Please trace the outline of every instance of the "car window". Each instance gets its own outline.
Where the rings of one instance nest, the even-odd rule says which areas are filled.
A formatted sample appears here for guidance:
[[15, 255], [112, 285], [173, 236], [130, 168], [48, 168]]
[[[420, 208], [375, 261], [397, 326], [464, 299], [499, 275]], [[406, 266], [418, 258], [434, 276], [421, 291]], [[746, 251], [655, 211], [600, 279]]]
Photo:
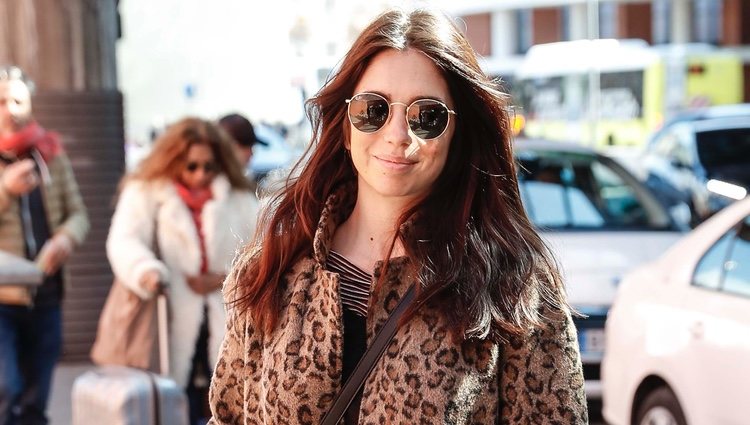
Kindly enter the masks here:
[[735, 226], [723, 235], [704, 255], [699, 262], [693, 276], [693, 285], [710, 289], [721, 290], [726, 292], [750, 296], [750, 218], [746, 217], [740, 225]]
[[611, 168], [599, 162], [593, 162], [591, 165], [593, 176], [599, 187], [599, 195], [607, 215], [620, 225], [628, 226], [633, 225], [642, 226], [648, 223], [646, 210], [638, 199], [632, 186], [628, 184]]
[[692, 281], [693, 285], [710, 289], [720, 289], [725, 262], [728, 250], [735, 233], [734, 228], [721, 237], [704, 255], [699, 262], [694, 272]]
[[730, 165], [743, 165], [750, 166], [750, 128], [735, 128], [701, 132], [696, 134], [696, 140], [698, 155], [701, 163], [707, 168], [718, 167]]
[[666, 158], [682, 166], [689, 167], [691, 163], [691, 155], [688, 141], [685, 139], [685, 135], [680, 133], [680, 127], [676, 127], [667, 130], [653, 142], [652, 152], [661, 157]]
[[725, 276], [723, 289], [728, 292], [750, 296], [750, 215], [743, 223], [734, 238], [728, 258], [725, 264]]
[[529, 212], [536, 225], [544, 227], [564, 227], [568, 226], [579, 227], [602, 227], [605, 223], [604, 219], [592, 203], [583, 193], [580, 189], [573, 187], [566, 187], [560, 184], [538, 181], [530, 181], [521, 186], [522, 195], [526, 201], [526, 205], [532, 205], [538, 207]]
[[667, 129], [654, 139], [651, 144], [650, 151], [655, 154], [664, 157], [669, 157], [677, 141], [676, 137], [673, 131]]
[[650, 222], [647, 212], [638, 198], [635, 188], [622, 177], [622, 170], [615, 170], [592, 155], [548, 152], [532, 152], [520, 155], [519, 187], [526, 210], [531, 219], [537, 226], [549, 228], [579, 228], [584, 229], [642, 227], [648, 227]]

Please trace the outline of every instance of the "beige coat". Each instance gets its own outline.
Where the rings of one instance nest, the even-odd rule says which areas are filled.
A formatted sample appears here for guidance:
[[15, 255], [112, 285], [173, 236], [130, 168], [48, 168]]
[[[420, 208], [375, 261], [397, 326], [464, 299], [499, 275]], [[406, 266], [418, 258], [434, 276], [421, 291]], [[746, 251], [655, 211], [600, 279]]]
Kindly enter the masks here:
[[[38, 162], [42, 170], [42, 192], [49, 227], [52, 235], [62, 232], [69, 236], [76, 245], [82, 243], [89, 229], [89, 223], [87, 213], [81, 196], [68, 158], [65, 153], [60, 153], [47, 164]], [[0, 184], [0, 250], [19, 256], [25, 257], [25, 245], [20, 214], [20, 203], [19, 199], [6, 192]], [[0, 286], [0, 304], [30, 305], [32, 301], [32, 296], [29, 288], [22, 286]], [[3, 173], [4, 165], [0, 164], [0, 173]]]
[[[528, 424], [587, 424], [582, 370], [575, 329], [568, 311], [543, 311], [548, 323], [507, 344], [498, 344], [487, 341], [453, 341], [444, 317], [437, 309], [423, 308], [399, 330], [365, 383], [358, 424]], [[316, 234], [312, 256], [298, 262], [284, 280], [283, 305], [276, 330], [271, 335], [262, 335], [246, 312], [230, 310], [227, 332], [212, 382], [210, 398], [214, 425], [243, 424], [318, 424], [341, 387], [343, 330], [338, 274], [326, 270], [326, 259], [337, 222], [347, 215], [338, 196], [334, 195], [328, 200]], [[369, 344], [412, 281], [412, 267], [407, 257], [390, 260], [388, 275], [379, 291], [372, 293], [367, 321], [367, 336]]]

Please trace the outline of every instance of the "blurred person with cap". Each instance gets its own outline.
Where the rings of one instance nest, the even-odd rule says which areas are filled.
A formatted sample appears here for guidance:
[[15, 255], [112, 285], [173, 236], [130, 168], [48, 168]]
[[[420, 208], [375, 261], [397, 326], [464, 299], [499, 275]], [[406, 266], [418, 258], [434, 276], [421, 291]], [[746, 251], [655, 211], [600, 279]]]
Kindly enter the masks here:
[[234, 141], [234, 151], [240, 163], [247, 167], [253, 155], [253, 148], [256, 143], [266, 145], [267, 143], [256, 136], [252, 123], [245, 117], [237, 113], [231, 113], [219, 119], [218, 123], [231, 137]]
[[63, 295], [63, 278], [62, 267], [76, 246], [81, 244], [89, 228], [88, 217], [70, 163], [57, 134], [45, 130], [32, 118], [31, 83], [19, 68], [11, 66], [0, 66], [0, 250], [35, 261], [45, 275], [42, 286], [0, 285], [0, 424], [47, 424], [46, 409], [54, 367], [61, 352], [62, 336], [61, 304]]

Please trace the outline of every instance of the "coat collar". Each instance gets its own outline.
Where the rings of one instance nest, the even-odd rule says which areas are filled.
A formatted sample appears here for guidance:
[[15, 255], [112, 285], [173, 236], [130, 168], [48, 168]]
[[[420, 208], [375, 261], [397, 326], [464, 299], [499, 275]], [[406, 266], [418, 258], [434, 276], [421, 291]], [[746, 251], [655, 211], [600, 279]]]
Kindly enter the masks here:
[[356, 202], [357, 194], [357, 188], [356, 183], [352, 181], [341, 185], [330, 194], [327, 199], [322, 210], [313, 242], [313, 249], [314, 259], [319, 266], [324, 268], [332, 243], [336, 228], [347, 219], [353, 210]]

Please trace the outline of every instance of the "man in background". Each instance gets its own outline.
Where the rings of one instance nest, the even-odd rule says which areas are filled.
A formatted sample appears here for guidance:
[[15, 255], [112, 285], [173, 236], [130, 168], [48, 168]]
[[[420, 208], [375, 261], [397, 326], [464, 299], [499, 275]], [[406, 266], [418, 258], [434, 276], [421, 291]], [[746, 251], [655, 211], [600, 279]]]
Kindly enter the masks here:
[[267, 143], [257, 138], [253, 126], [248, 119], [241, 115], [236, 113], [232, 113], [221, 118], [218, 122], [221, 127], [235, 140], [235, 149], [236, 155], [242, 165], [247, 168], [253, 154], [253, 146], [257, 143], [264, 145]]
[[44, 274], [44, 280], [39, 287], [8, 285], [0, 286], [0, 425], [47, 424], [46, 409], [54, 368], [61, 351], [62, 341], [61, 305], [63, 294], [63, 279], [62, 266], [67, 261], [75, 247], [81, 244], [89, 228], [88, 217], [68, 158], [57, 134], [47, 131], [33, 120], [31, 104], [31, 83], [19, 68], [0, 66], [0, 250], [34, 261]]

